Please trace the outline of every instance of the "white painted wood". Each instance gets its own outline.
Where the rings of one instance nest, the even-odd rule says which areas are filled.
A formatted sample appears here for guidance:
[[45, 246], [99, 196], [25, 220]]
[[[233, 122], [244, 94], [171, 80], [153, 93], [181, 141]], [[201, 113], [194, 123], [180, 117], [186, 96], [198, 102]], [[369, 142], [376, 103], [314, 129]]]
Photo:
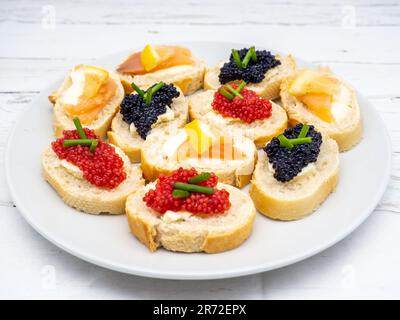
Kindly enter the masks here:
[[[400, 115], [400, 44], [397, 40], [400, 30], [400, 2], [387, 0], [328, 1], [247, 1], [245, 6], [242, 1], [135, 1], [121, 0], [110, 2], [103, 0], [92, 1], [82, 0], [53, 2], [20, 0], [3, 1], [0, 6], [0, 106], [0, 247], [3, 259], [0, 265], [0, 298], [213, 298], [217, 299], [232, 298], [400, 298], [400, 283], [398, 275], [400, 264], [400, 254], [396, 247], [400, 240]], [[294, 54], [299, 58], [328, 65], [367, 96], [380, 113], [388, 127], [393, 145], [393, 166], [390, 184], [380, 204], [369, 219], [356, 231], [337, 245], [312, 258], [289, 267], [253, 276], [214, 281], [167, 281], [143, 278], [120, 274], [88, 264], [62, 251], [45, 240], [26, 224], [13, 205], [6, 185], [3, 162], [7, 138], [17, 118], [35, 95], [51, 80], [59, 76], [75, 63], [92, 60], [96, 57], [139, 46], [147, 42], [177, 43], [187, 40], [211, 40], [210, 39], [252, 43]], [[54, 24], [51, 12], [55, 12]]]

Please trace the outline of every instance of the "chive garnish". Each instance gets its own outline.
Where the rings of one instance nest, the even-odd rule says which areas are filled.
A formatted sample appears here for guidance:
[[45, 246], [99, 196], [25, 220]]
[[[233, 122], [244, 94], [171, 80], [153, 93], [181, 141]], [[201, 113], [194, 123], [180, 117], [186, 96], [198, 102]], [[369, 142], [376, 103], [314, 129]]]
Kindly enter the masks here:
[[193, 177], [188, 179], [188, 182], [191, 184], [197, 184], [204, 181], [208, 180], [211, 176], [211, 174], [207, 172], [206, 172], [199, 174]]
[[187, 191], [182, 190], [174, 189], [172, 193], [173, 198], [185, 198], [189, 197], [190, 193]]
[[309, 130], [309, 125], [303, 125], [300, 132], [298, 136], [298, 138], [304, 138], [306, 137]]
[[72, 119], [79, 135], [80, 139], [87, 139], [87, 137], [83, 129], [80, 121], [78, 117], [76, 117]]
[[146, 104], [147, 105], [149, 106], [151, 103], [153, 95], [166, 84], [162, 81], [156, 85], [149, 88], [144, 95], [144, 97], [143, 97]]
[[253, 61], [253, 62], [257, 62], [257, 56], [256, 51], [254, 46], [252, 47], [251, 47], [249, 51], [251, 51], [251, 57]]
[[243, 99], [243, 96], [235, 89], [228, 84], [225, 87], [233, 94], [236, 96], [237, 96], [241, 99]]
[[228, 100], [231, 100], [235, 97], [223, 88], [222, 87], [219, 91], [221, 94], [225, 96]]
[[249, 62], [253, 55], [252, 50], [253, 49], [255, 48], [253, 47], [251, 47], [247, 52], [242, 62], [243, 68], [247, 68], [247, 66]]
[[238, 92], [240, 93], [245, 86], [246, 84], [245, 80], [244, 82], [243, 80], [237, 89]]
[[280, 142], [280, 146], [283, 147], [284, 147], [290, 150], [293, 148], [293, 145], [290, 140], [286, 138], [283, 134], [282, 134], [277, 137], [278, 138]]
[[243, 69], [242, 61], [241, 61], [238, 51], [236, 49], [232, 49], [232, 55], [236, 64], [239, 69]]
[[98, 141], [94, 139], [68, 139], [63, 141], [63, 146], [67, 147], [80, 145], [87, 146], [91, 146], [93, 142], [94, 141]]
[[95, 151], [98, 144], [98, 140], [93, 140], [90, 146], [89, 150], [90, 152], [94, 152]]
[[192, 184], [182, 183], [177, 182], [175, 183], [174, 184], [174, 188], [190, 192], [195, 192], [207, 194], [213, 194], [214, 192], [214, 188], [209, 187], [205, 187]]
[[142, 100], [144, 98], [144, 94], [146, 94], [133, 82], [132, 81], [131, 86], [140, 96], [141, 98], [142, 96]]
[[298, 138], [288, 140], [290, 141], [292, 145], [295, 145], [307, 143], [311, 143], [312, 139], [311, 137], [305, 137], [303, 138]]

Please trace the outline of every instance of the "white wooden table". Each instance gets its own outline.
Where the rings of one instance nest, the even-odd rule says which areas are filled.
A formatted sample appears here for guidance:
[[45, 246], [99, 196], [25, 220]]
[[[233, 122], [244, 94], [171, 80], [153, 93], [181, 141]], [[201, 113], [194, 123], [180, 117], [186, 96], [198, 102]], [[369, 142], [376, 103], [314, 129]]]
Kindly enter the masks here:
[[[134, 299], [193, 298], [256, 298], [400, 298], [400, 75], [400, 2], [395, 0], [307, 1], [303, 4], [298, 1], [236, 1], [192, 0], [186, 4], [182, 1], [149, 1], [107, 0], [85, 1], [80, 0], [58, 1], [0, 0], [0, 279], [0, 298], [130, 298]], [[167, 42], [178, 43], [185, 40], [211, 40], [244, 42], [267, 46], [316, 63], [325, 63], [364, 93], [378, 110], [388, 126], [393, 144], [393, 166], [390, 184], [380, 204], [367, 221], [355, 232], [335, 246], [307, 260], [279, 270], [246, 277], [214, 281], [168, 281], [143, 278], [113, 272], [82, 261], [64, 252], [42, 238], [22, 218], [13, 204], [5, 180], [3, 161], [7, 137], [18, 116], [23, 113], [29, 102], [50, 80], [64, 73], [75, 63], [148, 43]], [[379, 164], [371, 163], [371, 170]]]

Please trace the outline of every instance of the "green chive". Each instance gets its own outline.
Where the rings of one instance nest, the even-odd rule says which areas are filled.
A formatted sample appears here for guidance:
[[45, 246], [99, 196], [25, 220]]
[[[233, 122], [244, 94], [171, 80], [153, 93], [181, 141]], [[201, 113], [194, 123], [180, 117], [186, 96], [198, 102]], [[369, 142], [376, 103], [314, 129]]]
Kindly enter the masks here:
[[245, 86], [246, 84], [245, 80], [244, 82], [243, 80], [237, 89], [238, 92], [240, 93]]
[[223, 88], [222, 87], [219, 91], [221, 94], [225, 96], [228, 100], [231, 100], [235, 97]]
[[251, 53], [251, 57], [253, 61], [253, 62], [257, 62], [257, 56], [256, 51], [254, 46], [250, 48]]
[[233, 88], [229, 85], [224, 86], [232, 92], [230, 93], [232, 93], [236, 96], [237, 96], [241, 99], [243, 99], [243, 97], [237, 90]]
[[74, 124], [76, 128], [80, 138], [83, 139], [87, 139], [87, 137], [83, 129], [80, 121], [78, 117], [75, 117], [73, 120]]
[[132, 82], [131, 85], [131, 86], [140, 96], [140, 98], [141, 96], [143, 100], [144, 96], [144, 93], [136, 84]]
[[189, 197], [190, 193], [187, 191], [182, 190], [174, 189], [172, 193], [173, 198], [185, 198]]
[[253, 53], [252, 52], [252, 48], [253, 48], [255, 47], [251, 47], [247, 52], [242, 62], [243, 68], [247, 68], [247, 66], [249, 62], [252, 57]]
[[303, 125], [300, 132], [298, 136], [298, 138], [304, 138], [306, 137], [309, 130], [309, 125]]
[[312, 142], [312, 138], [310, 137], [304, 137], [306, 138], [301, 138], [291, 139], [289, 140], [292, 145], [295, 145], [307, 143], [311, 143]]
[[89, 150], [90, 152], [94, 152], [95, 151], [98, 144], [98, 140], [93, 140], [90, 146]]
[[145, 99], [144, 99], [147, 106], [149, 106], [151, 104], [152, 96], [152, 90], [150, 89], [146, 92], [145, 97]]
[[156, 85], [149, 88], [144, 95], [144, 98], [146, 105], [150, 105], [152, 100], [153, 95], [160, 89], [165, 85], [165, 83], [161, 81]]
[[232, 55], [236, 64], [239, 69], [243, 69], [242, 61], [241, 60], [237, 50], [236, 49], [232, 49]]
[[283, 147], [284, 147], [290, 150], [293, 148], [293, 143], [292, 145], [291, 140], [288, 139], [282, 134], [277, 137], [278, 138], [280, 142], [280, 146]]
[[207, 172], [205, 172], [200, 174], [199, 174], [189, 179], [188, 182], [191, 184], [197, 184], [204, 181], [208, 180], [211, 176], [211, 174]]
[[198, 186], [198, 185], [182, 183], [177, 182], [173, 184], [176, 189], [184, 190], [190, 192], [195, 192], [207, 194], [213, 194], [214, 192], [214, 188], [208, 187]]
[[68, 139], [63, 141], [63, 146], [67, 147], [80, 145], [87, 146], [91, 146], [93, 141], [98, 141], [94, 139], [78, 139], [70, 140]]

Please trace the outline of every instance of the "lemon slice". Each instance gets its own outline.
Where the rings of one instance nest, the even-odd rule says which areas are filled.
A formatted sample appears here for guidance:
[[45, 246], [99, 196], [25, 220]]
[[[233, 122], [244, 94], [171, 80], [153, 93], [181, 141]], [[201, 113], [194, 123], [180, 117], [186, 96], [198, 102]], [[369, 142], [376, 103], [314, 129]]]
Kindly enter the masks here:
[[339, 84], [338, 80], [328, 75], [312, 70], [304, 69], [299, 73], [291, 84], [289, 88], [289, 94], [296, 96], [304, 95], [308, 93], [312, 93], [327, 94], [333, 96], [338, 90]]
[[185, 125], [185, 130], [188, 137], [188, 141], [191, 146], [197, 153], [199, 155], [203, 154], [206, 151], [212, 146], [213, 139], [213, 135], [205, 124], [197, 120], [193, 120], [193, 121]]
[[95, 66], [87, 65], [78, 65], [75, 70], [82, 70], [84, 77], [84, 82], [83, 95], [89, 98], [94, 97], [98, 92], [100, 88], [108, 78], [109, 74], [107, 70]]
[[146, 71], [149, 71], [153, 69], [160, 63], [161, 59], [161, 58], [157, 51], [155, 46], [149, 44], [144, 47], [144, 48], [141, 53], [141, 62], [143, 66]]

